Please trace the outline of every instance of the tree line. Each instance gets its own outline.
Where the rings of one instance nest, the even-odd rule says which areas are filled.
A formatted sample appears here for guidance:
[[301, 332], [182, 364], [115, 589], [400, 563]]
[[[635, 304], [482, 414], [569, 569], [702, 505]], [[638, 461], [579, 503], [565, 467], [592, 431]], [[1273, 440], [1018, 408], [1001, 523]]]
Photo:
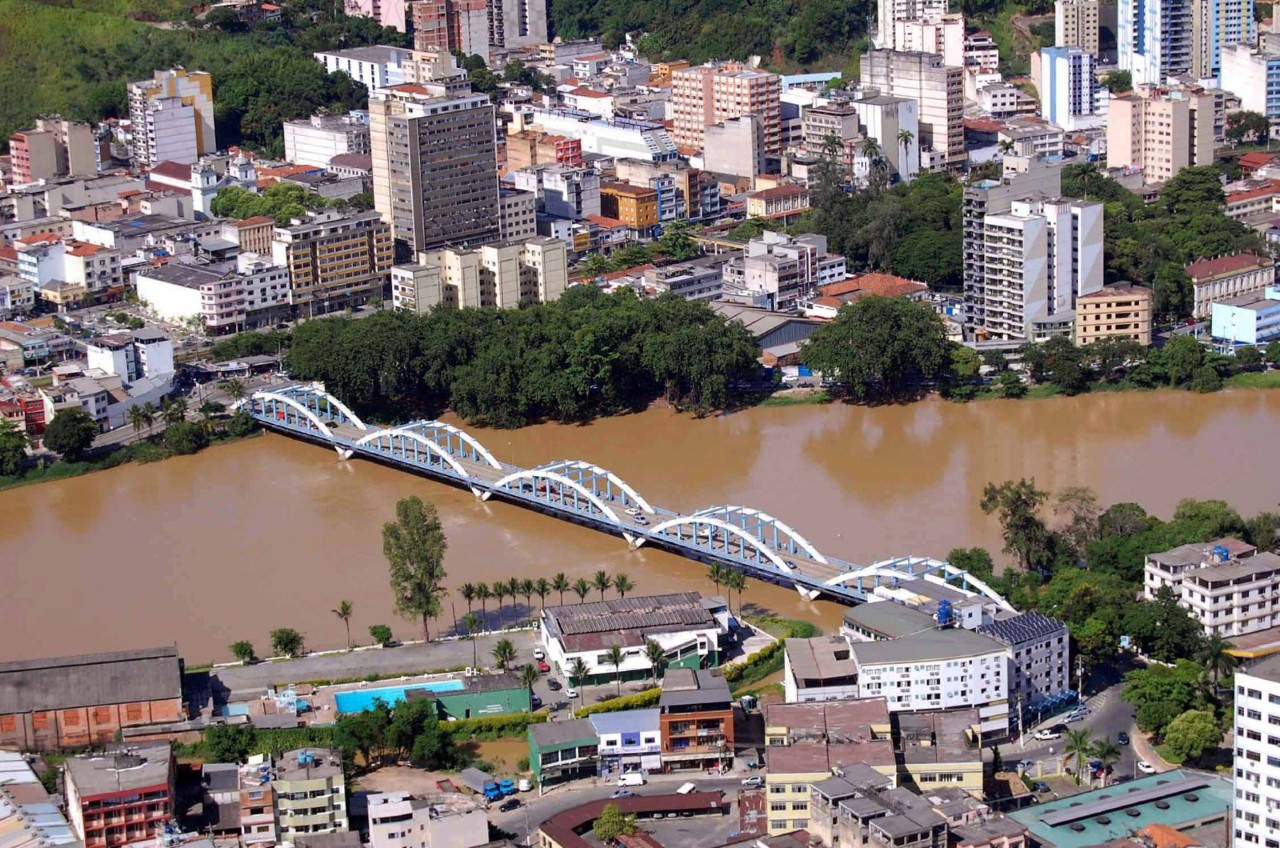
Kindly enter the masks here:
[[541, 420], [577, 421], [644, 408], [657, 399], [701, 413], [729, 406], [734, 382], [751, 376], [756, 370], [756, 343], [740, 323], [727, 321], [703, 304], [687, 302], [675, 295], [643, 300], [628, 290], [607, 295], [592, 286], [575, 286], [554, 302], [516, 310], [438, 309], [424, 315], [384, 312], [362, 320], [336, 319], [308, 322], [294, 329], [285, 365], [297, 378], [322, 380], [331, 392], [364, 413], [387, 420], [437, 415], [448, 407], [470, 423], [514, 428]]

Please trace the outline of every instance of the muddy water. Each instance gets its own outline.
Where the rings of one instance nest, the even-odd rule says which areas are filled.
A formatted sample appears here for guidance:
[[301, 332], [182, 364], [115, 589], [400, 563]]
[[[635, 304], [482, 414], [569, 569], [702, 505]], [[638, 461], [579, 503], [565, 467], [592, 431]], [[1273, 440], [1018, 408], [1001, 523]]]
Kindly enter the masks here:
[[[227, 644], [245, 637], [264, 649], [271, 628], [291, 625], [304, 633], [311, 647], [339, 647], [346, 639], [332, 610], [342, 598], [354, 601], [353, 635], [366, 639], [369, 624], [386, 623], [408, 638], [416, 627], [393, 617], [379, 535], [398, 498], [415, 493], [437, 503], [446, 526], [450, 584], [567, 572], [571, 579], [602, 569], [627, 572], [642, 592], [712, 589], [702, 566], [656, 550], [629, 552], [621, 540], [500, 503], [480, 504], [468, 493], [364, 461], [338, 462], [332, 450], [269, 435], [187, 457], [0, 493], [0, 659], [177, 643], [190, 663], [227, 659]], [[757, 507], [790, 522], [826, 553], [859, 563], [910, 553], [940, 556], [959, 544], [999, 547], [997, 526], [977, 508], [985, 482], [1033, 475], [1041, 486], [1092, 485], [1105, 503], [1132, 499], [1165, 516], [1183, 496], [1226, 498], [1247, 514], [1280, 502], [1275, 434], [1280, 432], [1280, 392], [1246, 391], [1204, 396], [1182, 393], [1148, 393], [958, 405], [941, 402], [867, 409], [838, 406], [759, 409], [701, 422], [660, 410], [578, 426], [545, 425], [517, 431], [472, 431], [501, 459], [529, 466], [561, 458], [584, 458], [615, 471], [656, 504], [683, 511], [726, 502]], [[835, 604], [802, 602], [795, 593], [755, 583], [744, 600], [787, 616], [812, 617], [830, 628], [839, 618]]]

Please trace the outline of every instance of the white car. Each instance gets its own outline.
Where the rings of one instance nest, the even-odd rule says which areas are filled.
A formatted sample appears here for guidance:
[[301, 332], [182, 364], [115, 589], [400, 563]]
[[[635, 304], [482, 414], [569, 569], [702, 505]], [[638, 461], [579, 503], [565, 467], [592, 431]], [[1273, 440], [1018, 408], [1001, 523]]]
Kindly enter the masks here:
[[578, 692], [575, 688], [570, 686], [565, 688], [565, 694], [568, 698], [572, 699], [578, 697]]
[[1157, 769], [1151, 764], [1145, 761], [1141, 760], [1138, 761], [1136, 766], [1138, 771], [1147, 774], [1151, 774], [1156, 773]]
[[545, 659], [545, 653], [543, 649], [539, 647], [533, 651], [533, 658], [538, 661], [541, 661]]
[[758, 775], [754, 775], [743, 779], [741, 782], [742, 786], [750, 788], [757, 788], [764, 785], [764, 779]]
[[1038, 741], [1050, 741], [1058, 739], [1061, 737], [1061, 733], [1050, 729], [1042, 729], [1035, 732], [1034, 739]]

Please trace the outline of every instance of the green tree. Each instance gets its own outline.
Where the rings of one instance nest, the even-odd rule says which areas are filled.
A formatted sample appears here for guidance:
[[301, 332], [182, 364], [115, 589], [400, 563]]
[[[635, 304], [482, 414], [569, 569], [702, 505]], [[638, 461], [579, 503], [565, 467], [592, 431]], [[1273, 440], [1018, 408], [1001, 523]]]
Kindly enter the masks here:
[[153, 416], [151, 412], [146, 409], [141, 405], [135, 405], [130, 407], [127, 413], [127, 420], [133, 428], [136, 435], [140, 435], [144, 428], [149, 429], [152, 423]]
[[1226, 536], [1244, 535], [1247, 526], [1239, 513], [1225, 501], [1216, 499], [1202, 501], [1188, 498], [1180, 501], [1175, 508], [1171, 523], [1189, 527], [1203, 542]]
[[375, 644], [385, 646], [391, 642], [393, 638], [392, 631], [390, 627], [384, 624], [376, 624], [369, 627], [369, 633]]
[[172, 453], [176, 455], [187, 455], [197, 453], [208, 445], [208, 432], [202, 425], [183, 420], [168, 426], [164, 434], [164, 445]]
[[161, 410], [161, 417], [167, 425], [173, 425], [185, 421], [187, 412], [187, 404], [184, 398], [170, 398], [163, 403]]
[[522, 685], [529, 689], [531, 696], [533, 693], [533, 687], [539, 678], [539, 673], [536, 667], [531, 664], [524, 664], [521, 669], [520, 677]]
[[1192, 285], [1189, 277], [1181, 265], [1175, 262], [1164, 262], [1156, 267], [1152, 284], [1152, 290], [1154, 297], [1153, 310], [1158, 320], [1169, 321], [1177, 321], [1191, 314], [1193, 302]]
[[1173, 215], [1189, 217], [1201, 212], [1217, 213], [1224, 203], [1224, 193], [1218, 169], [1211, 166], [1200, 166], [1181, 169], [1173, 178], [1166, 182], [1160, 193], [1160, 203], [1167, 212]]
[[617, 645], [612, 645], [605, 653], [605, 661], [615, 668], [615, 679], [617, 687], [617, 694], [621, 697], [621, 683], [620, 666], [625, 660], [625, 655], [623, 649]]
[[240, 640], [230, 644], [229, 649], [233, 656], [244, 665], [248, 665], [252, 663], [257, 659], [254, 647], [251, 642], [244, 640]]
[[437, 706], [428, 699], [415, 699], [401, 701], [395, 705], [385, 736], [386, 746], [402, 756], [410, 756], [416, 739], [422, 734], [427, 723], [437, 718]]
[[580, 707], [584, 706], [585, 700], [585, 688], [588, 682], [588, 677], [589, 669], [581, 657], [577, 657], [573, 661], [569, 669], [570, 679], [570, 686], [577, 688], [580, 702]]
[[667, 662], [666, 652], [659, 643], [652, 639], [647, 639], [645, 643], [645, 656], [650, 665], [654, 686], [658, 685], [658, 679]]
[[986, 484], [980, 506], [986, 515], [996, 514], [1000, 522], [1005, 544], [1004, 553], [1016, 557], [1020, 566], [1027, 571], [1047, 572], [1050, 564], [1050, 534], [1039, 513], [1049, 493], [1036, 489], [1034, 479], [1016, 481], [1007, 481], [999, 485], [992, 483]]
[[425, 640], [430, 641], [429, 620], [439, 615], [443, 581], [445, 577], [444, 558], [447, 547], [445, 536], [434, 506], [415, 496], [398, 500], [396, 507], [396, 521], [383, 524], [383, 553], [389, 564], [391, 586], [397, 613], [409, 619], [420, 618]]
[[251, 724], [213, 724], [205, 730], [202, 740], [202, 746], [207, 761], [214, 763], [240, 763], [252, 752], [256, 738], [256, 732]]
[[1264, 355], [1267, 362], [1274, 367], [1280, 365], [1280, 341], [1273, 341], [1268, 343], [1264, 351]]
[[1212, 393], [1222, 390], [1222, 381], [1217, 371], [1209, 364], [1196, 369], [1190, 385], [1191, 390], [1200, 393]]
[[578, 264], [578, 271], [583, 274], [586, 278], [591, 279], [600, 277], [608, 273], [611, 269], [611, 264], [606, 256], [599, 253], [590, 253]]
[[1270, 131], [1270, 121], [1266, 116], [1256, 112], [1245, 110], [1240, 110], [1227, 115], [1225, 136], [1234, 145], [1251, 140], [1256, 143], [1264, 143], [1268, 138]]
[[570, 587], [579, 600], [579, 604], [584, 602], [592, 587], [584, 578], [577, 578]]
[[593, 575], [592, 586], [600, 592], [600, 598], [603, 602], [605, 593], [613, 584], [612, 578], [603, 570], [599, 570]]
[[19, 474], [26, 456], [27, 440], [25, 433], [18, 429], [14, 423], [7, 419], [0, 419], [0, 476], [14, 477]]
[[79, 459], [92, 445], [99, 432], [98, 426], [88, 414], [78, 408], [58, 413], [48, 425], [44, 433], [43, 442], [45, 447], [71, 461]]
[[974, 383], [977, 379], [982, 365], [981, 356], [974, 349], [958, 344], [952, 344], [949, 353], [949, 363], [946, 375], [946, 394], [956, 400], [969, 400], [975, 395]]
[[516, 657], [516, 650], [513, 644], [509, 639], [503, 638], [498, 641], [492, 650], [492, 654], [499, 667], [499, 669], [505, 671], [507, 667]]
[[221, 388], [232, 401], [234, 403], [238, 403], [247, 397], [247, 388], [244, 382], [238, 378], [230, 378], [221, 384]]
[[1161, 350], [1163, 360], [1171, 385], [1180, 385], [1190, 382], [1196, 375], [1203, 363], [1205, 350], [1202, 344], [1192, 336], [1180, 335], [1170, 340]]
[[690, 228], [688, 222], [683, 220], [675, 220], [664, 226], [662, 235], [657, 242], [657, 247], [661, 253], [677, 261], [685, 261], [697, 255], [699, 249], [690, 234]]
[[538, 577], [534, 583], [533, 590], [539, 596], [540, 602], [540, 609], [545, 609], [546, 601], [547, 597], [553, 589], [552, 584], [544, 577]]
[[635, 585], [625, 573], [619, 573], [612, 578], [612, 584], [614, 589], [618, 594], [620, 598], [625, 598], [626, 593], [634, 589]]
[[1086, 764], [1087, 759], [1093, 755], [1094, 747], [1094, 741], [1087, 730], [1067, 730], [1067, 739], [1063, 747], [1063, 753], [1067, 760], [1074, 762], [1074, 778], [1077, 785], [1081, 782], [1080, 778]]
[[1186, 609], [1179, 604], [1168, 586], [1160, 587], [1155, 601], [1145, 600], [1137, 601], [1127, 608], [1124, 615], [1124, 628], [1141, 651], [1152, 658], [1166, 663], [1195, 656], [1200, 652], [1203, 641], [1202, 628]]
[[594, 821], [592, 825], [592, 834], [603, 843], [609, 845], [617, 841], [618, 837], [634, 835], [638, 830], [634, 815], [625, 815], [616, 804], [610, 803], [605, 805], [600, 814]]
[[1133, 87], [1131, 74], [1128, 71], [1118, 70], [1109, 73], [1103, 78], [1102, 85], [1108, 89], [1113, 94], [1119, 94], [1125, 92], [1131, 91]]
[[1111, 766], [1120, 759], [1122, 753], [1120, 749], [1112, 739], [1106, 737], [1097, 740], [1094, 744], [1092, 751], [1092, 755], [1101, 762], [1102, 784], [1105, 788], [1107, 781], [1107, 776], [1111, 770]]
[[719, 595], [720, 587], [724, 582], [727, 575], [727, 571], [725, 567], [718, 563], [713, 563], [708, 567], [707, 574], [707, 578], [715, 585], [717, 594]]
[[1126, 685], [1122, 697], [1136, 708], [1138, 728], [1153, 734], [1159, 739], [1173, 720], [1186, 711], [1204, 709], [1209, 705], [1203, 684], [1206, 675], [1203, 667], [1189, 660], [1180, 660], [1173, 666], [1155, 665], [1128, 672], [1125, 677]]
[[900, 298], [868, 296], [842, 308], [834, 320], [820, 327], [811, 335], [802, 348], [803, 360], [816, 371], [840, 381], [851, 396], [860, 400], [875, 394], [894, 395], [918, 387], [921, 381], [931, 380], [941, 372], [948, 360], [948, 349], [941, 318], [929, 307]]
[[303, 634], [292, 628], [278, 628], [271, 631], [270, 637], [273, 650], [277, 656], [296, 657], [306, 652]]
[[1277, 547], [1277, 534], [1280, 530], [1280, 514], [1273, 512], [1265, 511], [1248, 520], [1245, 535], [1248, 541], [1256, 547], [1261, 552], [1274, 552]]
[[570, 589], [570, 584], [564, 572], [558, 572], [553, 577], [551, 583], [551, 589], [559, 593], [560, 605], [564, 606], [564, 593]]
[[1204, 754], [1217, 748], [1222, 740], [1223, 732], [1212, 710], [1190, 710], [1179, 715], [1170, 722], [1164, 734], [1165, 743], [1173, 755], [1182, 760], [1199, 761]]
[[1246, 346], [1235, 351], [1235, 363], [1238, 368], [1245, 371], [1251, 371], [1256, 370], [1262, 366], [1264, 357], [1262, 352], [1258, 347], [1252, 346]]
[[1054, 515], [1058, 522], [1058, 531], [1065, 541], [1076, 559], [1084, 559], [1088, 544], [1098, 537], [1100, 509], [1096, 493], [1091, 488], [1080, 486], [1070, 486], [1060, 491], [1056, 496], [1054, 506]]
[[491, 585], [491, 592], [498, 605], [499, 625], [500, 630], [504, 626], [505, 620], [504, 614], [503, 599], [508, 596], [508, 584], [504, 581], [494, 581]]
[[994, 564], [989, 552], [980, 546], [971, 548], [954, 548], [946, 556], [945, 560], [955, 567], [963, 570], [978, 579], [989, 582], [994, 576]]
[[353, 612], [353, 603], [349, 600], [341, 600], [337, 608], [332, 609], [331, 612], [342, 621], [346, 629], [348, 651], [353, 647], [350, 632], [350, 622]]

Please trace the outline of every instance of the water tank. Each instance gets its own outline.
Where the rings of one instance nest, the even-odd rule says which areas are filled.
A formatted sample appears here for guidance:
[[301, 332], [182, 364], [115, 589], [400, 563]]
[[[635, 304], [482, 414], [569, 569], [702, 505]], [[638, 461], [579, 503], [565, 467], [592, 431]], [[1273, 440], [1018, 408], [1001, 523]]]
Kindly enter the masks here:
[[1229, 552], [1225, 546], [1219, 545], [1213, 547], [1212, 552], [1214, 559], [1218, 562], [1226, 562], [1230, 557]]
[[949, 600], [943, 599], [938, 603], [937, 618], [938, 625], [945, 627], [950, 625], [952, 621], [952, 605]]

